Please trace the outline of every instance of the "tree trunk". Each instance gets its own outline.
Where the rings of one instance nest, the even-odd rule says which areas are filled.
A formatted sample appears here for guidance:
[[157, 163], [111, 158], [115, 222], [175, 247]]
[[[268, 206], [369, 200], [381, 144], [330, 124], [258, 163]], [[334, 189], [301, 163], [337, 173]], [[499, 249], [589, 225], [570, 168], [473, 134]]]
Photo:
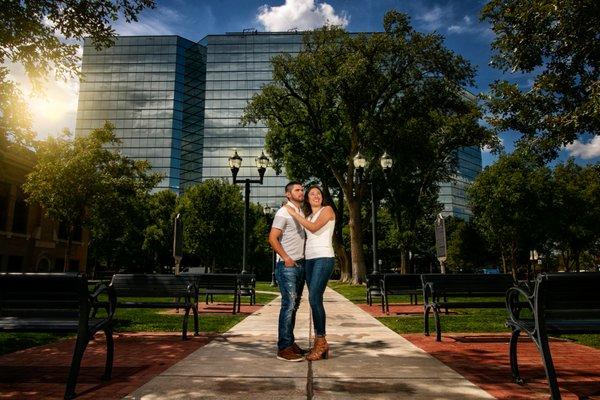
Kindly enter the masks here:
[[349, 221], [351, 245], [352, 279], [352, 283], [357, 284], [361, 284], [365, 282], [366, 276], [366, 269], [362, 244], [362, 232], [360, 208], [360, 203], [354, 199], [348, 201], [349, 214], [350, 218]]
[[342, 243], [341, 243], [334, 237], [333, 244], [338, 264], [340, 268], [340, 282], [352, 282], [352, 272], [349, 254], [347, 252]]
[[[334, 209], [336, 213], [335, 231], [333, 237], [333, 245], [339, 267], [340, 267], [340, 281], [348, 283], [352, 281], [352, 272], [350, 256], [344, 247], [342, 229], [343, 229], [344, 209], [344, 191], [340, 189], [338, 203]], [[328, 196], [331, 197], [328, 187], [327, 189]]]
[[402, 248], [400, 254], [401, 254], [400, 265], [400, 270], [401, 274], [405, 274], [409, 273], [409, 270], [407, 262], [406, 252], [404, 248]]

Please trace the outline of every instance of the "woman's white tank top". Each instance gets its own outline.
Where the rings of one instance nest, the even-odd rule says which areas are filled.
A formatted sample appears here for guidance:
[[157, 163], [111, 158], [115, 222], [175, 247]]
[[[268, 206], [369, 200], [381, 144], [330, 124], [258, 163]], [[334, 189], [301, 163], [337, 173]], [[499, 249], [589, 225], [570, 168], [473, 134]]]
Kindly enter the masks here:
[[[332, 243], [332, 239], [335, 227], [335, 219], [330, 221], [329, 221], [317, 231], [313, 233], [306, 229], [306, 238], [305, 259], [311, 259], [327, 257], [334, 257], [335, 255]], [[315, 222], [324, 208], [321, 208], [318, 212], [306, 218], [311, 222]]]

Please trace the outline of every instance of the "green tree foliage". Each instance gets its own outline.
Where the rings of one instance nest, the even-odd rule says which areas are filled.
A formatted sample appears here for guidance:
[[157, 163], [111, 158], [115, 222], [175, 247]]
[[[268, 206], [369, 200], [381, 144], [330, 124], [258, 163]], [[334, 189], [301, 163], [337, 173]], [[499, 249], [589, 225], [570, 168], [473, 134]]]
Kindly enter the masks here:
[[530, 249], [542, 249], [548, 234], [548, 219], [553, 206], [553, 192], [551, 172], [547, 167], [539, 165], [535, 157], [523, 151], [518, 151], [509, 155], [501, 155], [496, 163], [487, 167], [476, 179], [468, 191], [476, 224], [492, 248], [500, 253], [504, 270], [511, 271], [515, 276], [522, 257], [527, 255]]
[[175, 211], [177, 200], [177, 195], [173, 192], [169, 190], [164, 190], [148, 196], [148, 210], [149, 224], [145, 228], [144, 233], [143, 250], [148, 254], [150, 254], [154, 264], [158, 266], [172, 265], [172, 253]]
[[[128, 22], [137, 21], [137, 15], [145, 8], [154, 8], [155, 0], [98, 0], [91, 2], [83, 0], [58, 0], [54, 1], [36, 0], [5, 0], [0, 8], [0, 65], [10, 62], [22, 65], [35, 88], [39, 89], [43, 80], [52, 73], [60, 79], [77, 76], [79, 68], [80, 57], [78, 53], [79, 44], [75, 42], [87, 37], [92, 39], [98, 49], [112, 45], [115, 37], [115, 31], [110, 24], [122, 17]], [[11, 140], [18, 142], [26, 141], [31, 138], [25, 103], [15, 83], [8, 79], [8, 68], [0, 67], [0, 151]]]
[[488, 245], [480, 233], [473, 221], [466, 221], [457, 218], [447, 217], [445, 221], [447, 232], [447, 254], [446, 267], [450, 270], [457, 272], [462, 272], [475, 273], [480, 269], [485, 267], [498, 265], [494, 255], [488, 249]]
[[232, 185], [222, 180], [208, 180], [202, 183], [188, 188], [179, 199], [177, 210], [181, 215], [184, 232], [184, 251], [198, 258], [202, 266], [208, 267], [216, 271], [220, 268], [229, 268], [241, 266], [243, 231], [243, 223], [244, 203], [238, 186]]
[[137, 196], [142, 196], [157, 184], [160, 177], [153, 174], [148, 174], [149, 166], [146, 161], [134, 161], [106, 148], [107, 145], [116, 146], [119, 142], [114, 133], [114, 126], [107, 122], [103, 127], [92, 131], [88, 136], [72, 139], [67, 135], [56, 138], [51, 137], [39, 144], [37, 152], [38, 161], [23, 187], [28, 196], [28, 202], [41, 205], [46, 215], [68, 227], [68, 243], [65, 265], [67, 265], [73, 231], [76, 225], [80, 224], [91, 229], [95, 240], [105, 240], [106, 252], [116, 251], [117, 246], [114, 240], [121, 240], [124, 247], [128, 246], [127, 239], [115, 234], [104, 234], [112, 229], [125, 229], [126, 222], [130, 222], [132, 217], [128, 214]]
[[496, 36], [491, 46], [494, 51], [493, 64], [504, 71], [536, 73], [532, 87], [524, 90], [506, 81], [499, 81], [492, 84], [488, 104], [491, 113], [490, 122], [501, 130], [512, 129], [521, 132], [526, 140], [535, 143], [535, 147], [543, 155], [553, 157], [561, 145], [573, 142], [582, 133], [600, 134], [600, 38], [598, 34], [600, 23], [600, 2], [593, 0], [569, 0], [565, 1], [549, 0], [521, 1], [517, 0], [491, 0], [482, 9], [482, 18], [489, 21]]
[[557, 165], [553, 172], [555, 196], [554, 213], [547, 218], [553, 223], [550, 238], [551, 245], [560, 252], [562, 260], [562, 267], [568, 271], [572, 269], [581, 270], [581, 260], [585, 252], [592, 252], [599, 243], [600, 239], [600, 165], [596, 164], [583, 167], [575, 164], [571, 158], [566, 163]]
[[88, 37], [92, 39], [98, 49], [112, 45], [115, 37], [115, 31], [110, 24], [122, 17], [128, 22], [137, 21], [138, 14], [145, 8], [154, 8], [154, 0], [97, 0], [92, 3], [82, 0], [59, 0], [55, 1], [33, 0], [9, 0], [3, 2], [0, 12], [0, 18], [3, 22], [0, 32], [0, 63], [8, 61], [22, 64], [34, 84], [38, 83], [53, 71], [59, 79], [75, 76], [80, 58], [78, 52], [79, 44], [72, 42]]
[[13, 82], [7, 79], [8, 71], [6, 68], [0, 68], [0, 153], [5, 150], [12, 151], [17, 151], [21, 147], [29, 147], [33, 142], [34, 135], [31, 129], [31, 118], [26, 104], [17, 85]]
[[[296, 57], [281, 55], [273, 59], [273, 83], [264, 86], [248, 105], [243, 118], [245, 124], [263, 121], [269, 129], [266, 139], [266, 146], [274, 161], [276, 170], [284, 166], [289, 176], [303, 179], [316, 178], [330, 186], [340, 188], [348, 205], [352, 267], [352, 280], [356, 283], [363, 282], [366, 270], [362, 246], [363, 238], [361, 215], [361, 204], [368, 190], [366, 182], [355, 181], [352, 159], [359, 151], [369, 159], [377, 159], [389, 145], [403, 142], [398, 131], [410, 125], [410, 132], [417, 132], [419, 127], [437, 128], [448, 125], [448, 118], [455, 117], [454, 107], [458, 102], [461, 85], [471, 82], [473, 71], [467, 61], [443, 47], [442, 38], [434, 34], [424, 35], [412, 30], [406, 15], [390, 11], [384, 18], [384, 32], [370, 35], [350, 35], [341, 28], [327, 27], [307, 33], [304, 38], [304, 48]], [[436, 108], [424, 102], [435, 100], [433, 95], [424, 100], [420, 97], [426, 90], [438, 90], [453, 97]], [[412, 118], [404, 109], [419, 110], [423, 105], [427, 111], [427, 122]], [[431, 129], [441, 136], [442, 131]]]

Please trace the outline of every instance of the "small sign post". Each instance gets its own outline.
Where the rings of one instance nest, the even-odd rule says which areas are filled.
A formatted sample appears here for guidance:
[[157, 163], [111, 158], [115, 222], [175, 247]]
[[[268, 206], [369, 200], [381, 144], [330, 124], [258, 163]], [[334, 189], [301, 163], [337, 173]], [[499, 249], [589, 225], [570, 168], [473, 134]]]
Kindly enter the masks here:
[[436, 251], [437, 257], [440, 263], [441, 267], [441, 273], [445, 273], [445, 265], [447, 253], [446, 252], [446, 234], [444, 218], [441, 214], [438, 214], [435, 223], [435, 229]]
[[175, 218], [174, 225], [173, 248], [173, 255], [175, 262], [175, 275], [179, 275], [180, 269], [180, 265], [183, 254], [183, 224], [179, 212]]

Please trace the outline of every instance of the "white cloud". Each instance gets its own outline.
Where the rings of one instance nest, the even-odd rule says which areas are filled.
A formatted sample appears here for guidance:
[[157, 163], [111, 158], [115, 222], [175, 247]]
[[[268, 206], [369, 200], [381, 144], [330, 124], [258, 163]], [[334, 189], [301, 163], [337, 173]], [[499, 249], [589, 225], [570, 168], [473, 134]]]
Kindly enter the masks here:
[[315, 3], [315, 0], [285, 0], [284, 4], [280, 6], [272, 6], [264, 5], [259, 8], [258, 12], [257, 19], [263, 26], [266, 31], [286, 31], [292, 29], [305, 30], [309, 30], [321, 27], [325, 25], [336, 25], [344, 27], [348, 25], [350, 19], [343, 13], [338, 16], [332, 6], [327, 3]]
[[439, 6], [435, 6], [434, 8], [423, 12], [420, 15], [416, 16], [416, 20], [422, 22], [423, 26], [428, 30], [436, 30], [444, 25], [444, 21], [449, 15], [451, 10], [447, 8], [442, 8]]
[[577, 157], [584, 159], [591, 159], [596, 157], [600, 157], [600, 136], [594, 136], [589, 142], [585, 143], [576, 140], [571, 144], [567, 145], [566, 148], [570, 156]]
[[158, 7], [149, 14], [142, 12], [138, 19], [138, 22], [127, 23], [123, 18], [120, 18], [114, 26], [117, 35], [124, 36], [162, 35], [172, 35], [176, 33], [171, 28], [178, 25], [182, 20], [182, 16], [175, 10], [165, 7]]

